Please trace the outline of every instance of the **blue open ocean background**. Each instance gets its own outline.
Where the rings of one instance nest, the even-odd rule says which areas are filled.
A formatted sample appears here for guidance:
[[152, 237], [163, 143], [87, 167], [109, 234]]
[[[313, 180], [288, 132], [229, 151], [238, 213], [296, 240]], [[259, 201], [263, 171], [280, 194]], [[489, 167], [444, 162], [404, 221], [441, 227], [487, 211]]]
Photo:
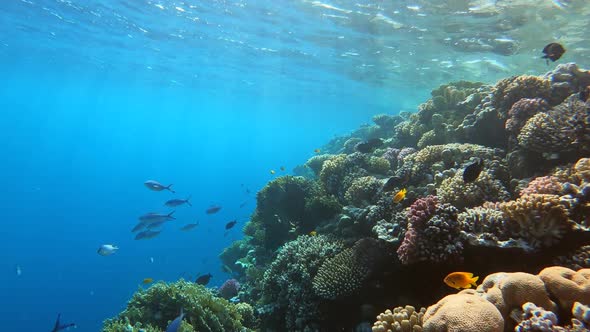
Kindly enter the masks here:
[[[75, 322], [80, 332], [99, 331], [103, 320], [119, 313], [145, 277], [168, 281], [211, 271], [213, 287], [225, 281], [218, 257], [222, 249], [241, 236], [241, 229], [255, 206], [255, 194], [271, 177], [289, 173], [334, 136], [345, 134], [380, 113], [395, 114], [402, 110], [414, 110], [437, 84], [457, 78], [490, 80], [525, 70], [518, 64], [497, 64], [498, 54], [488, 56], [480, 68], [472, 69], [480, 54], [470, 54], [461, 59], [470, 66], [447, 73], [428, 74], [431, 63], [448, 60], [459, 66], [459, 54], [421, 48], [420, 29], [412, 29], [399, 39], [379, 23], [386, 19], [362, 23], [358, 18], [342, 25], [339, 16], [352, 13], [306, 1], [234, 1], [111, 1], [11, 0], [0, 3], [0, 154], [0, 230], [0, 331], [45, 331], [51, 329], [59, 312], [64, 322]], [[130, 231], [141, 214], [171, 211], [162, 204], [169, 199], [191, 196], [192, 207], [179, 207], [175, 214], [178, 219], [166, 225], [160, 236], [148, 241], [135, 241]], [[148, 191], [142, 183], [150, 178], [173, 186], [177, 193]], [[121, 249], [110, 258], [96, 255], [99, 244], [114, 243]], [[224, 237], [224, 224], [237, 217], [239, 225]], [[214, 203], [224, 207], [217, 215], [206, 215], [204, 210]], [[183, 224], [200, 221], [198, 228], [187, 233], [178, 230]], [[370, 1], [356, 9], [369, 12], [390, 10], [370, 6]], [[544, 62], [525, 69], [534, 74], [545, 70]], [[404, 45], [413, 48], [408, 54], [391, 51]], [[399, 20], [409, 19], [402, 11]], [[403, 61], [415, 61], [411, 67]]]

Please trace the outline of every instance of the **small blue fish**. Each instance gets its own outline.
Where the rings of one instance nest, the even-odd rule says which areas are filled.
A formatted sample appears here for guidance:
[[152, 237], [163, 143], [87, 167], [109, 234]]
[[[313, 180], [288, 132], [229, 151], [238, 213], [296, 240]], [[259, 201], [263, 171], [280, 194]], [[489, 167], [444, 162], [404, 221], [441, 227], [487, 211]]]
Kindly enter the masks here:
[[158, 182], [154, 180], [149, 180], [143, 183], [149, 189], [153, 191], [160, 191], [167, 190], [173, 193], [175, 193], [175, 191], [171, 189], [172, 185], [172, 184], [165, 186]]
[[189, 200], [190, 200], [191, 197], [189, 196], [188, 198], [184, 199], [174, 199], [168, 200], [165, 204], [166, 206], [171, 207], [176, 207], [185, 204], [189, 205], [187, 206], [192, 206], [192, 205]]
[[182, 308], [181, 309], [180, 315], [173, 320], [168, 326], [166, 330], [166, 332], [177, 332], [179, 329], [182, 321], [185, 315]]
[[136, 235], [135, 240], [151, 239], [157, 236], [162, 232], [160, 231], [155, 231], [148, 230], [140, 232]]

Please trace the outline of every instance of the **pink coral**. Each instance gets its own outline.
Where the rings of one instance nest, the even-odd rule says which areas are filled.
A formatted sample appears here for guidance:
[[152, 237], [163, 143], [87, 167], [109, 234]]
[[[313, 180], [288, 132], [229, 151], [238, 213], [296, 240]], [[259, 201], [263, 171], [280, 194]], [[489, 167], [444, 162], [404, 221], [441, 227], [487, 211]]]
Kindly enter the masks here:
[[545, 176], [541, 177], [538, 177], [534, 179], [529, 183], [527, 187], [522, 190], [520, 194], [521, 196], [533, 194], [552, 194], [550, 195], [560, 194], [563, 188], [562, 184], [557, 177], [553, 176]]
[[415, 260], [417, 255], [417, 246], [418, 232], [422, 230], [425, 226], [427, 221], [435, 214], [438, 201], [437, 197], [430, 195], [426, 197], [416, 200], [410, 207], [407, 213], [407, 216], [409, 220], [409, 225], [403, 241], [397, 251], [399, 259], [403, 264], [407, 264]]
[[237, 296], [238, 292], [240, 288], [240, 283], [235, 279], [228, 279], [219, 287], [218, 292], [220, 296], [226, 299], [230, 299], [233, 297]]
[[528, 98], [523, 98], [513, 104], [508, 113], [508, 118], [505, 124], [506, 130], [514, 134], [518, 134], [521, 128], [525, 125], [526, 121], [536, 113], [548, 111], [550, 109], [550, 105], [542, 98], [536, 98], [532, 99]]

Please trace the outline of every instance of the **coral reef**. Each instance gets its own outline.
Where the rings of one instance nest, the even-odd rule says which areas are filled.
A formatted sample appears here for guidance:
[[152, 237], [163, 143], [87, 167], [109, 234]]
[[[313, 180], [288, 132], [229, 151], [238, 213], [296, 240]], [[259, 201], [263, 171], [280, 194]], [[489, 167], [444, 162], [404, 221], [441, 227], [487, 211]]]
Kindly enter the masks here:
[[325, 261], [320, 267], [313, 279], [313, 289], [317, 295], [324, 299], [335, 299], [353, 294], [357, 290], [362, 287], [363, 282], [369, 277], [381, 256], [380, 249], [375, 240], [368, 238], [359, 240], [353, 247], [344, 250], [332, 258]]
[[186, 315], [183, 323], [185, 327], [181, 331], [237, 331], [245, 328], [241, 322], [242, 317], [233, 304], [224, 299], [215, 297], [212, 293], [202, 285], [181, 281], [169, 284], [158, 282], [146, 290], [141, 289], [133, 295], [124, 311], [115, 318], [106, 321], [103, 330], [104, 332], [111, 331], [116, 332], [122, 324], [134, 326], [144, 325], [152, 329], [157, 328], [157, 331], [165, 330], [169, 322], [175, 319], [179, 314], [182, 307]]
[[[546, 329], [577, 331], [587, 328], [587, 272], [574, 272], [565, 268], [590, 268], [590, 105], [581, 93], [590, 85], [590, 72], [571, 64], [562, 64], [543, 76], [524, 75], [507, 78], [492, 85], [467, 82], [452, 82], [433, 90], [430, 99], [420, 105], [416, 113], [402, 112], [398, 115], [375, 115], [372, 124], [363, 125], [348, 135], [337, 137], [321, 148], [322, 154], [314, 156], [297, 169], [307, 177], [280, 177], [271, 181], [258, 193], [256, 209], [244, 229], [246, 238], [228, 247], [220, 256], [226, 270], [242, 284], [237, 299], [254, 304], [259, 329], [272, 331], [367, 330], [367, 315], [358, 313], [358, 307], [392, 308], [400, 303], [431, 304], [449, 294], [441, 280], [451, 271], [470, 271], [486, 277], [477, 290], [463, 290], [430, 307], [424, 317], [423, 331], [502, 331]], [[396, 309], [381, 315], [373, 330], [420, 330], [420, 326], [410, 323], [409, 309]], [[467, 165], [481, 159], [484, 167], [475, 180], [465, 184], [462, 175]], [[358, 144], [378, 137], [382, 143], [378, 148], [357, 151]], [[392, 197], [402, 189], [406, 190], [405, 199], [395, 203]], [[542, 270], [555, 263], [564, 267]]]
[[413, 306], [407, 305], [404, 307], [397, 307], [392, 310], [387, 309], [387, 310], [377, 316], [377, 320], [372, 327], [372, 332], [418, 332], [422, 331], [423, 317], [427, 309], [421, 308], [418, 312]]
[[312, 281], [323, 262], [337, 254], [343, 249], [341, 243], [331, 241], [323, 235], [315, 236], [300, 236], [295, 240], [287, 243], [279, 250], [278, 254], [266, 271], [261, 281], [262, 286], [261, 303], [264, 309], [263, 318], [265, 319], [264, 326], [271, 323], [275, 326], [281, 326], [281, 330], [301, 330], [308, 326], [312, 326], [319, 312], [318, 303], [312, 285]]

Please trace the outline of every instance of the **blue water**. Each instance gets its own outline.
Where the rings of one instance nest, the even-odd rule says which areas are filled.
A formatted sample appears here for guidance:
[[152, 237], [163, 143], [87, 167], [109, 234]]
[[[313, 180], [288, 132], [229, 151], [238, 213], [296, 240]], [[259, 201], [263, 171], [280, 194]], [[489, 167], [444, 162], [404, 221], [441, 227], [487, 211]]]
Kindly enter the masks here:
[[[0, 331], [48, 331], [60, 311], [64, 322], [77, 322], [78, 331], [99, 331], [103, 320], [119, 313], [144, 278], [173, 281], [183, 276], [212, 272], [211, 286], [219, 286], [228, 276], [221, 272], [218, 254], [241, 235], [241, 228], [255, 207], [255, 193], [275, 176], [288, 174], [334, 136], [346, 134], [379, 113], [397, 114], [400, 110], [414, 111], [438, 85], [459, 79], [489, 82], [515, 74], [541, 74], [548, 68], [538, 53], [547, 42], [559, 40], [569, 45], [563, 60], [586, 63], [590, 58], [585, 39], [577, 37], [587, 24], [588, 4], [578, 0], [558, 7], [555, 1], [478, 1], [432, 6], [425, 0], [388, 2], [335, 0], [331, 2], [256, 0], [181, 1], [9, 0], [0, 3], [0, 221]], [[193, 207], [178, 207], [177, 220], [166, 224], [160, 237], [136, 242], [130, 230], [144, 212], [170, 212], [162, 203], [173, 197], [183, 198], [192, 195]], [[142, 183], [150, 178], [173, 185], [178, 194], [148, 191]], [[516, 45], [514, 54], [480, 46], [495, 40]], [[108, 258], [96, 254], [99, 244], [112, 243], [121, 249]], [[224, 223], [237, 218], [240, 224], [224, 237]], [[188, 234], [178, 230], [182, 225], [199, 221], [199, 227]], [[209, 216], [203, 211], [213, 203], [224, 207], [218, 214]]]
[[[0, 111], [0, 150], [2, 154], [0, 165], [0, 213], [3, 225], [0, 246], [0, 320], [3, 331], [43, 331], [51, 329], [58, 311], [62, 313], [63, 322], [76, 322], [80, 331], [99, 331], [103, 320], [119, 313], [144, 278], [173, 281], [184, 275], [212, 272], [211, 286], [220, 285], [228, 276], [221, 272], [218, 254], [232, 241], [241, 238], [241, 228], [255, 207], [255, 192], [273, 177], [268, 171], [285, 165], [287, 172], [313, 155], [313, 151], [334, 136], [352, 130], [376, 113], [397, 111], [394, 94], [369, 94], [370, 89], [354, 81], [339, 80], [337, 89], [325, 77], [322, 83], [313, 83], [313, 77], [321, 72], [310, 72], [309, 84], [282, 76], [269, 66], [269, 73], [241, 65], [256, 59], [255, 55], [233, 54], [232, 63], [242, 69], [215, 68], [216, 79], [180, 81], [178, 73], [188, 68], [183, 63], [173, 70], [154, 66], [165, 58], [145, 59], [128, 49], [118, 54], [111, 49], [102, 49], [89, 36], [81, 35], [76, 41], [18, 29], [7, 24], [3, 28], [3, 44], [0, 48]], [[140, 215], [150, 211], [169, 212], [162, 204], [172, 197], [183, 198], [191, 194], [193, 207], [178, 207], [176, 214], [178, 220], [166, 224], [161, 235], [152, 240], [135, 241], [130, 231]], [[15, 21], [19, 13], [34, 17], [21, 22], [42, 29], [53, 17], [42, 17], [40, 4], [25, 14], [25, 3], [7, 4]], [[148, 191], [142, 183], [150, 178], [173, 185], [178, 194]], [[96, 255], [97, 246], [109, 242], [120, 247], [119, 252], [109, 258]], [[239, 225], [224, 237], [224, 223], [236, 217]], [[208, 216], [203, 211], [211, 204], [223, 205], [219, 214]], [[187, 233], [178, 230], [183, 224], [200, 221], [198, 228]], [[101, 63], [118, 62], [117, 71], [88, 60], [99, 59]], [[213, 70], [197, 60], [193, 68], [196, 72]], [[60, 7], [60, 2], [46, 1], [46, 6]], [[70, 19], [83, 19], [82, 13], [72, 13]], [[193, 52], [176, 44], [176, 52]], [[139, 71], [133, 67], [153, 66], [151, 70]], [[79, 47], [75, 54], [65, 49]], [[21, 276], [16, 273], [17, 265], [23, 270]], [[244, 76], [255, 85], [244, 83]]]

